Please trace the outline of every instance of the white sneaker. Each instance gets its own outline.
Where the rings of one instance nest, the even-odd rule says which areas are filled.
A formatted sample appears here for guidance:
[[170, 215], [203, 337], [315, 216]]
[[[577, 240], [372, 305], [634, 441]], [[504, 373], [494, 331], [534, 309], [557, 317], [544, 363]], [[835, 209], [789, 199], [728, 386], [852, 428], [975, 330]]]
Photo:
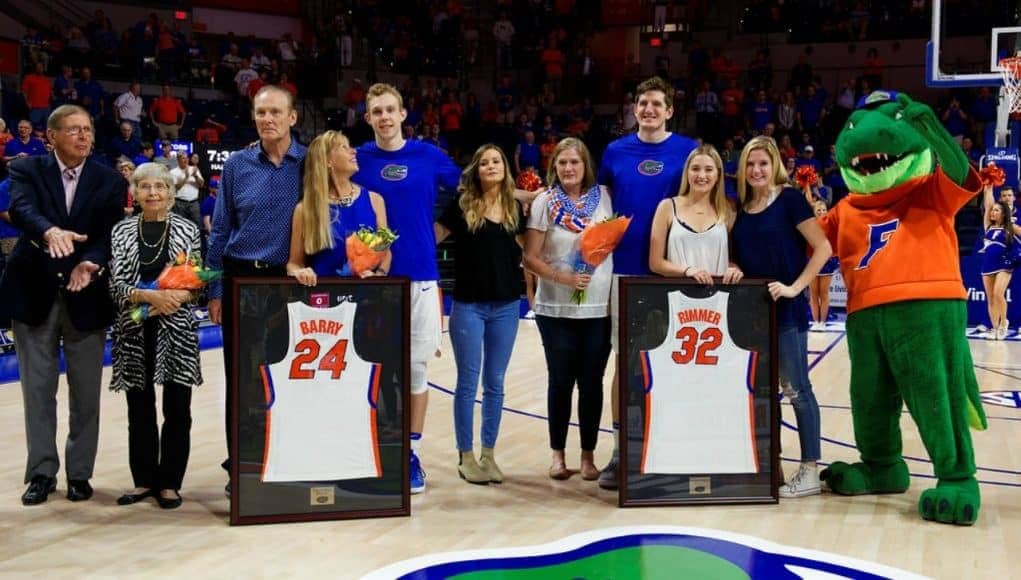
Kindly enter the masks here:
[[990, 340], [996, 340], [996, 333], [992, 332], [987, 329], [976, 336], [979, 338]]
[[820, 494], [821, 490], [817, 469], [813, 467], [808, 467], [802, 464], [798, 470], [792, 477], [790, 481], [780, 486], [778, 495], [782, 498], [796, 498]]
[[810, 325], [809, 331], [812, 332], [820, 332], [823, 330], [822, 325], [818, 322], [813, 321]]
[[979, 333], [983, 333], [989, 330], [990, 329], [983, 324], [980, 324], [976, 326], [975, 330]]
[[530, 320], [534, 320], [535, 318], [535, 312], [531, 309], [524, 315], [524, 319]]

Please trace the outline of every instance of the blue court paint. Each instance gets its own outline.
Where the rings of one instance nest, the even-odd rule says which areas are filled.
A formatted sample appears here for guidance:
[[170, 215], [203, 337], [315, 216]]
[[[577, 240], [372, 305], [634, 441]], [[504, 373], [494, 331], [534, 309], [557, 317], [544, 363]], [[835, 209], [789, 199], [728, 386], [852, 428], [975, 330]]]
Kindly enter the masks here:
[[592, 569], [586, 567], [586, 561], [602, 557], [601, 563], [613, 564], [615, 554], [639, 552], [638, 561], [643, 561], [642, 553], [670, 554], [677, 572], [685, 568], [685, 561], [716, 561], [750, 578], [795, 579], [803, 578], [868, 579], [900, 578], [912, 580], [922, 577], [906, 571], [830, 553], [808, 550], [774, 543], [755, 537], [710, 529], [668, 526], [636, 526], [595, 530], [537, 546], [432, 554], [393, 564], [364, 576], [364, 580], [374, 580], [398, 578], [402, 580], [427, 580], [449, 578], [464, 574], [486, 573], [491, 577], [500, 577], [500, 573], [548, 578], [555, 572], [573, 577], [594, 575], [618, 578], [638, 578], [646, 571], [659, 577], [668, 577], [671, 570], [619, 569]]

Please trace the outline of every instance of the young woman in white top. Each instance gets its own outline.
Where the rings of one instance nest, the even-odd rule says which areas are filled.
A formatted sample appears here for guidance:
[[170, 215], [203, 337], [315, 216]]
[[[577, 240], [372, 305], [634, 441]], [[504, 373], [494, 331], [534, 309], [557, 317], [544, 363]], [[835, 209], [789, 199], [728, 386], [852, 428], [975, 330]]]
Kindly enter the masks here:
[[649, 257], [650, 269], [660, 275], [670, 277], [689, 277], [708, 285], [713, 284], [713, 276], [722, 276], [724, 284], [741, 280], [742, 271], [729, 261], [728, 237], [735, 215], [724, 191], [722, 160], [712, 145], [702, 145], [691, 152], [686, 161], [681, 186], [677, 195], [660, 202], [653, 220]]
[[[609, 298], [612, 274], [612, 255], [589, 274], [577, 267], [578, 236], [588, 223], [600, 221], [612, 215], [611, 203], [606, 188], [597, 185], [591, 155], [582, 141], [568, 137], [558, 143], [551, 156], [548, 178], [550, 190], [537, 196], [532, 205], [526, 235], [524, 262], [526, 268], [539, 276], [534, 306], [538, 328], [542, 337], [548, 371], [549, 436], [553, 459], [548, 474], [552, 479], [567, 479], [574, 473], [566, 467], [564, 451], [571, 412], [571, 403], [574, 385], [578, 385], [578, 412], [582, 450], [580, 472], [585, 480], [596, 480], [601, 472], [595, 467], [593, 454], [597, 439], [603, 400], [602, 381], [610, 350]], [[585, 290], [586, 295], [581, 304], [574, 303], [572, 296], [576, 290]]]

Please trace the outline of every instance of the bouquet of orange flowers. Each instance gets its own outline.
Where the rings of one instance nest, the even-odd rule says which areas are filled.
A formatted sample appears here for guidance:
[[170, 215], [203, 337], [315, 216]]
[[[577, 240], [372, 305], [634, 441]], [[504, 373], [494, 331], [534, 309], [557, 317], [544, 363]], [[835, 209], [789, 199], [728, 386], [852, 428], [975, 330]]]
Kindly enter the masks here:
[[1005, 183], [1006, 177], [1005, 172], [993, 162], [989, 162], [986, 166], [981, 169], [979, 173], [980, 179], [983, 185], [992, 185], [996, 187], [1000, 187]]
[[[631, 217], [613, 216], [599, 222], [590, 222], [581, 233], [578, 238], [578, 249], [574, 262], [574, 272], [591, 274], [609, 256], [619, 243], [631, 222]], [[572, 295], [572, 303], [581, 305], [586, 301], [586, 290], [576, 290]]]
[[532, 167], [528, 167], [518, 175], [516, 182], [516, 186], [521, 189], [530, 192], [535, 191], [543, 187], [542, 180]]
[[819, 178], [813, 165], [802, 165], [795, 170], [794, 180], [799, 189], [803, 190], [810, 187], [816, 183]]
[[[165, 267], [155, 281], [138, 284], [138, 289], [149, 290], [199, 290], [209, 282], [218, 278], [223, 274], [218, 270], [211, 270], [202, 266], [200, 257], [197, 253], [187, 257], [183, 252], [176, 256], [175, 261]], [[130, 317], [138, 325], [148, 318], [150, 309], [148, 304], [143, 304], [138, 306], [131, 312]]]
[[380, 227], [375, 230], [364, 226], [346, 238], [345, 247], [348, 262], [344, 270], [348, 270], [355, 276], [362, 277], [376, 269], [380, 264], [386, 252], [399, 236], [387, 227]]

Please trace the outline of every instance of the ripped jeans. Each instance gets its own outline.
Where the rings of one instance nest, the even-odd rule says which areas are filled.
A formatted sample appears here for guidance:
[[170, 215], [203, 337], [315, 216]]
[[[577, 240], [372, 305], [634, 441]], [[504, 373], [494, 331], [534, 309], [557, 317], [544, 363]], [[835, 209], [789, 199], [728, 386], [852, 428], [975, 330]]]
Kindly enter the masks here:
[[820, 427], [820, 411], [808, 375], [807, 331], [801, 330], [795, 326], [780, 326], [778, 330], [778, 363], [780, 381], [784, 388], [784, 394], [792, 404], [797, 424], [802, 462], [818, 461], [821, 456]]

